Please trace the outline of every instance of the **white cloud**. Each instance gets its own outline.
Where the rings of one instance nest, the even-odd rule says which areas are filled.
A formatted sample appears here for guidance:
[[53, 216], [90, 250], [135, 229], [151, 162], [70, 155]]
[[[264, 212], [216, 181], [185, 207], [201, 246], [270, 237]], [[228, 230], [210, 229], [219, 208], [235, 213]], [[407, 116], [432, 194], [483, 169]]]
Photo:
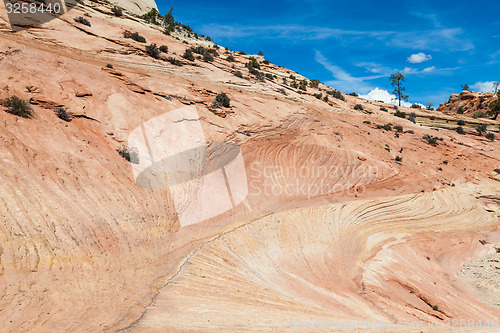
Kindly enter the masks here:
[[428, 73], [432, 72], [436, 70], [436, 67], [434, 66], [430, 66], [432, 67], [428, 67], [422, 70], [423, 73]]
[[[399, 101], [397, 100], [395, 95], [391, 94], [386, 90], [381, 89], [377, 87], [377, 88], [371, 90], [370, 92], [365, 95], [359, 95], [359, 97], [374, 101], [383, 101], [383, 102], [395, 105], [399, 105]], [[410, 107], [413, 103], [408, 102], [404, 101], [401, 101], [401, 105], [405, 107]], [[415, 103], [420, 105], [425, 108], [425, 106], [419, 103]]]
[[404, 74], [414, 74], [418, 72], [419, 71], [413, 68], [405, 67], [401, 72]]
[[432, 58], [431, 54], [427, 55], [421, 52], [419, 53], [413, 54], [409, 57], [407, 59], [408, 62], [413, 63], [420, 63], [431, 60]]
[[479, 81], [477, 82], [471, 86], [471, 90], [485, 93], [494, 91], [493, 85], [494, 81], [487, 81], [483, 82]]

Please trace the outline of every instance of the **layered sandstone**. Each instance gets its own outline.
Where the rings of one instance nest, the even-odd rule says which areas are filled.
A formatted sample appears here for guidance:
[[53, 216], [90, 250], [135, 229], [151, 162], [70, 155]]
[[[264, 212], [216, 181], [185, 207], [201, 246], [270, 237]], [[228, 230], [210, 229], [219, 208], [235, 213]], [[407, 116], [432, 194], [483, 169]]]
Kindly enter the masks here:
[[[179, 57], [189, 47], [208, 42], [163, 35], [161, 30], [138, 19], [111, 17], [108, 3], [76, 7], [67, 15], [39, 27], [12, 34], [3, 19], [0, 33], [1, 99], [14, 94], [31, 101], [36, 117], [27, 120], [5, 112], [0, 113], [0, 151], [2, 155], [0, 249], [0, 326], [3, 331], [27, 332], [92, 331], [212, 332], [290, 330], [290, 319], [366, 319], [387, 321], [462, 318], [484, 319], [498, 316], [499, 310], [482, 302], [481, 296], [456, 276], [466, 261], [495, 252], [494, 244], [498, 242], [499, 202], [499, 145], [475, 134], [460, 135], [439, 122], [431, 124], [426, 111], [419, 111], [416, 124], [379, 109], [382, 104], [344, 95], [345, 102], [331, 97], [327, 102], [313, 96], [332, 89], [321, 84], [304, 92], [284, 84], [282, 79], [301, 75], [272, 64], [261, 64], [262, 71], [277, 77], [258, 80], [244, 67], [250, 57], [221, 49], [214, 62], [188, 61]], [[241, 148], [249, 184], [249, 196], [232, 210], [199, 224], [181, 228], [169, 189], [149, 190], [136, 185], [131, 165], [115, 151], [127, 143], [130, 133], [148, 120], [188, 105], [196, 107], [207, 142], [232, 142]], [[154, 60], [145, 53], [145, 45], [123, 37], [125, 31], [141, 33], [151, 43], [168, 46], [169, 52]], [[213, 109], [212, 102], [219, 92], [228, 93], [232, 107]], [[67, 123], [55, 116], [55, 107], [65, 107], [76, 116]], [[92, 27], [81, 26], [72, 19], [88, 12]], [[434, 147], [421, 138], [426, 134], [444, 138]], [[404, 127], [401, 132], [376, 127], [388, 123]], [[498, 132], [498, 122], [489, 121], [489, 131]], [[172, 65], [167, 56], [183, 62], [183, 67]], [[236, 69], [244, 74], [243, 79], [233, 75]], [[224, 59], [230, 54], [236, 58], [232, 63]], [[280, 190], [291, 184], [295, 186], [288, 192]], [[365, 110], [352, 109], [359, 102]]]

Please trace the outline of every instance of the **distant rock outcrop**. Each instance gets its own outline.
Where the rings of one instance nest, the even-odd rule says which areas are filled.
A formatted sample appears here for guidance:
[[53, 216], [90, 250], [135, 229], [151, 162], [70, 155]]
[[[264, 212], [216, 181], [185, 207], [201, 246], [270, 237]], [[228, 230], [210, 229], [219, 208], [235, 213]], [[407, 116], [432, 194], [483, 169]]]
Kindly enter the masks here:
[[467, 116], [479, 118], [488, 116], [490, 110], [489, 106], [491, 102], [497, 98], [493, 93], [472, 92], [464, 90], [459, 94], [452, 94], [447, 102], [441, 103], [437, 110], [449, 115], [463, 114]]
[[154, 0], [113, 0], [110, 2], [122, 8], [131, 13], [138, 15], [143, 15], [147, 13], [152, 9], [157, 9], [157, 6]]

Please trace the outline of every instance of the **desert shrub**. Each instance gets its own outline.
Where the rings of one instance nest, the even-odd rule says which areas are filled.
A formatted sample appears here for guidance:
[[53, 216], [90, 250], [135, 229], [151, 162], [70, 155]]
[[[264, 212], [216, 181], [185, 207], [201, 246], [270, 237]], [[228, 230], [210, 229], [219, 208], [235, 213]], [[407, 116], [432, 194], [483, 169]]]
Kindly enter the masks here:
[[464, 108], [461, 106], [460, 106], [457, 111], [457, 114], [464, 114]]
[[190, 49], [186, 49], [183, 55], [181, 56], [187, 60], [192, 61], [196, 60], [195, 59], [193, 53]]
[[351, 96], [358, 97], [358, 94], [354, 92], [348, 94]]
[[465, 129], [464, 131], [463, 127], [459, 126], [455, 129], [457, 133], [463, 135], [465, 134]]
[[496, 140], [495, 139], [495, 137], [494, 133], [490, 132], [488, 133], [487, 133], [485, 137], [489, 140], [492, 141]]
[[158, 59], [160, 56], [160, 51], [156, 45], [156, 44], [153, 43], [145, 47], [146, 53], [152, 57], [156, 59]]
[[383, 129], [387, 131], [391, 131], [392, 129], [392, 124], [390, 123], [383, 125], [377, 125], [378, 130], [379, 129]]
[[75, 21], [76, 22], [90, 27], [91, 25], [90, 21], [85, 18], [81, 16], [79, 17], [78, 17], [74, 19]]
[[168, 46], [164, 45], [162, 45], [159, 47], [159, 51], [164, 53], [168, 53]]
[[314, 97], [318, 99], [321, 99], [323, 97], [322, 93], [316, 93], [318, 94], [314, 94]]
[[296, 80], [296, 77], [295, 76], [291, 74], [289, 77], [290, 79], [295, 80]]
[[457, 124], [460, 126], [464, 126], [465, 125], [465, 121], [461, 119], [457, 121]]
[[312, 81], [311, 79], [309, 83], [310, 87], [314, 88], [318, 88], [319, 84], [320, 84], [320, 80], [314, 79]]
[[256, 76], [259, 79], [263, 79], [264, 76], [262, 72], [258, 71], [256, 68], [250, 67], [248, 69], [251, 74]]
[[175, 58], [171, 57], [170, 57], [166, 60], [173, 65], [181, 67], [182, 65], [183, 67], [183, 65], [182, 61], [179, 60]]
[[307, 81], [305, 80], [301, 81], [300, 81], [298, 89], [305, 91], [307, 91]]
[[131, 163], [138, 164], [139, 162], [138, 154], [134, 149], [124, 146], [122, 146], [118, 148], [117, 151], [121, 157], [122, 156], [125, 159]]
[[162, 23], [163, 19], [163, 18], [156, 8], [152, 8], [149, 12], [143, 15], [142, 18], [146, 21], [152, 24], [159, 25]]
[[115, 16], [119, 17], [123, 16], [123, 12], [121, 8], [115, 5], [111, 10], [111, 11]]
[[403, 131], [403, 127], [398, 125], [397, 125], [393, 127], [396, 131], [402, 133]]
[[267, 60], [265, 60], [261, 63], [268, 65], [271, 63]]
[[496, 168], [498, 169], [494, 169], [495, 172], [499, 174], [500, 174], [500, 168]]
[[366, 120], [362, 122], [365, 124], [371, 124], [371, 122], [370, 121], [366, 121]]
[[106, 63], [106, 68], [113, 69], [114, 69], [113, 65], [112, 65], [108, 63], [107, 65]]
[[285, 95], [287, 95], [286, 91], [284, 90], [286, 89], [279, 87], [281, 88], [277, 88], [277, 91], [282, 94]]
[[243, 51], [240, 51], [239, 54], [241, 55], [245, 55], [247, 54]]
[[126, 32], [125, 31], [124, 36], [125, 38], [129, 38], [135, 41], [142, 43], [146, 43], [146, 39], [137, 32], [132, 33]]
[[482, 134], [486, 132], [487, 130], [487, 125], [485, 124], [480, 124], [476, 126], [476, 131], [480, 134]]
[[426, 134], [421, 138], [423, 139], [428, 143], [433, 146], [437, 145], [438, 140], [439, 141], [443, 141], [443, 138], [440, 138]]
[[388, 112], [388, 109], [384, 107], [380, 107], [380, 110], [386, 112]]
[[203, 60], [206, 62], [210, 62], [214, 61], [214, 58], [212, 54], [208, 52], [204, 52], [206, 53], [203, 53]]
[[273, 79], [274, 81], [274, 76], [272, 74], [268, 73], [266, 73], [265, 76], [266, 78], [272, 81]]
[[256, 58], [250, 56], [249, 61], [246, 65], [248, 69], [252, 68], [259, 69], [261, 68], [259, 63], [258, 62]]
[[221, 107], [219, 106], [226, 107], [230, 107], [230, 99], [227, 95], [226, 93], [222, 92], [217, 95], [213, 103], [213, 106], [216, 107]]
[[16, 96], [12, 96], [4, 100], [2, 104], [7, 108], [7, 112], [20, 117], [25, 118], [32, 118], [34, 115], [34, 113], [28, 102]]
[[413, 130], [407, 130], [406, 133], [413, 134], [415, 134]]
[[233, 72], [233, 74], [234, 75], [240, 78], [243, 78], [243, 75], [241, 71], [237, 71]]
[[325, 95], [323, 99], [323, 101], [328, 102], [329, 102], [329, 98], [328, 95]]
[[230, 55], [225, 59], [229, 62], [234, 62], [235, 60], [234, 56], [232, 55]]
[[296, 80], [293, 80], [291, 84], [291, 87], [294, 88], [298, 88], [298, 84]]
[[401, 118], [404, 118], [402, 119], [406, 118], [406, 113], [398, 110], [394, 113], [394, 116]]
[[263, 51], [258, 51], [258, 55], [261, 56], [265, 55], [264, 54]]
[[408, 120], [412, 122], [412, 123], [416, 123], [416, 114], [413, 112], [411, 112], [408, 118]]
[[417, 104], [413, 104], [409, 107], [411, 108], [415, 108], [420, 109], [422, 108], [421, 105]]
[[70, 122], [72, 119], [72, 113], [67, 111], [67, 108], [60, 107], [56, 107], [54, 111], [58, 118], [59, 118], [67, 122]]
[[485, 114], [483, 112], [479, 111], [475, 111], [473, 115], [471, 116], [474, 118], [480, 118], [485, 116]]
[[395, 159], [395, 161], [400, 162], [404, 159], [400, 156], [396, 156]]
[[331, 96], [335, 98], [340, 100], [345, 101], [345, 99], [341, 92], [340, 92], [336, 90], [331, 90], [333, 91], [327, 91], [326, 93]]
[[364, 110], [364, 107], [360, 104], [356, 104], [354, 107], [355, 110]]

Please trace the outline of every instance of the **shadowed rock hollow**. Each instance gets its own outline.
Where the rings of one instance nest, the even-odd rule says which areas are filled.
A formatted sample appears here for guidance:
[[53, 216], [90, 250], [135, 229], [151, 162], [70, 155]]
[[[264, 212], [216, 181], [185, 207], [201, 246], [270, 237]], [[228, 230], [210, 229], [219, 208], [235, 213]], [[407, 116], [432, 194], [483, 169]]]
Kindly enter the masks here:
[[[272, 64], [261, 63], [261, 71], [272, 75], [259, 80], [245, 68], [250, 56], [228, 51], [236, 60], [229, 63], [221, 47], [213, 62], [189, 61], [179, 56], [188, 48], [200, 44], [210, 47], [210, 41], [164, 35], [159, 29], [135, 18], [111, 17], [109, 3], [94, 3], [76, 6], [69, 14], [39, 27], [12, 34], [3, 15], [0, 20], [0, 99], [15, 95], [30, 101], [36, 116], [28, 120], [6, 112], [0, 112], [1, 193], [0, 256], [0, 329], [14, 332], [94, 331], [223, 332], [236, 331], [291, 330], [290, 320], [351, 319], [381, 320], [391, 322], [454, 318], [488, 319], [498, 316], [498, 310], [485, 302], [467, 279], [461, 280], [457, 274], [468, 260], [494, 254], [499, 218], [499, 160], [498, 143], [471, 132], [463, 136], [448, 128], [455, 118], [430, 123], [425, 111], [418, 111], [417, 125], [380, 109], [389, 105], [344, 95], [345, 101], [330, 97], [328, 101], [314, 97], [332, 90], [322, 84], [305, 92], [282, 83], [284, 78], [303, 76]], [[132, 131], [153, 118], [188, 105], [196, 107], [207, 142], [229, 142], [238, 145], [244, 158], [249, 194], [237, 207], [206, 221], [185, 227], [180, 225], [169, 189], [149, 190], [136, 185], [131, 165], [116, 152], [128, 139]], [[168, 46], [168, 53], [155, 60], [146, 54], [145, 45], [123, 36], [125, 32], [139, 32], [149, 43]], [[230, 96], [231, 107], [214, 109], [212, 103], [220, 91]], [[75, 115], [70, 123], [59, 119], [53, 111], [62, 106]], [[74, 18], [89, 13], [91, 28], [75, 22]], [[421, 139], [426, 134], [444, 138], [434, 146]], [[401, 131], [379, 128], [386, 123], [402, 127]], [[489, 121], [489, 131], [498, 132], [498, 122]], [[168, 56], [184, 64], [181, 68], [168, 61]], [[353, 110], [355, 104], [362, 104], [365, 110]], [[244, 78], [233, 75], [239, 69]]]

